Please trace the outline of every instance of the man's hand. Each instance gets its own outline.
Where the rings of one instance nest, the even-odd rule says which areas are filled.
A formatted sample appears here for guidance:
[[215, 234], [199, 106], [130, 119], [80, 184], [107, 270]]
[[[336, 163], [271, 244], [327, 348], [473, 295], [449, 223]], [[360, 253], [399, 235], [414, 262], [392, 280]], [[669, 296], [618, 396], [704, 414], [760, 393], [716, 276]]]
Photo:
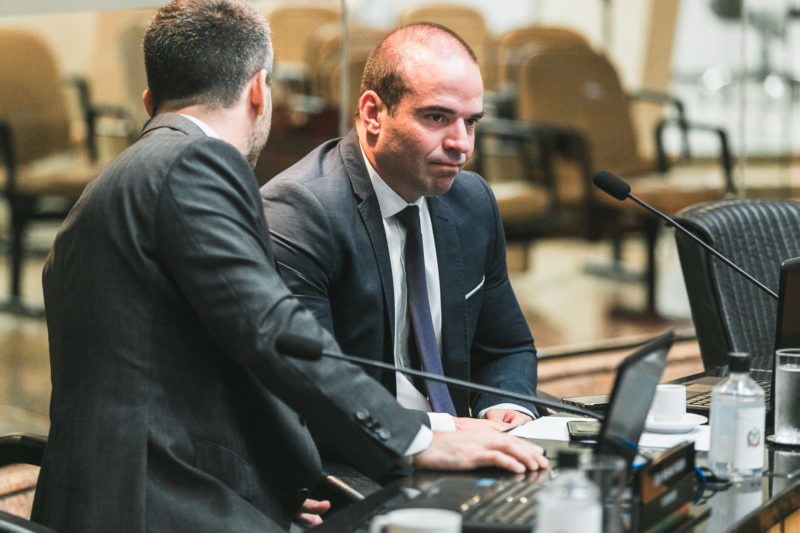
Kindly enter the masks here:
[[444, 470], [471, 470], [479, 467], [492, 466], [499, 467], [517, 473], [544, 468], [548, 465], [548, 460], [544, 457], [542, 448], [529, 441], [494, 431], [466, 430], [453, 432], [436, 432], [429, 448], [413, 456], [414, 466], [418, 468]]
[[533, 420], [529, 415], [515, 410], [492, 409], [485, 412], [485, 419], [510, 424], [513, 428]]
[[491, 419], [487, 416], [486, 418], [480, 419], [465, 417], [452, 417], [457, 431], [466, 430], [473, 431], [478, 430], [487, 431], [494, 431], [503, 432], [512, 429], [514, 425], [504, 422], [503, 420]]
[[303, 502], [301, 510], [294, 518], [295, 522], [308, 526], [314, 526], [322, 524], [323, 521], [320, 515], [322, 515], [330, 509], [331, 504], [328, 500], [320, 501], [311, 499], [307, 499]]

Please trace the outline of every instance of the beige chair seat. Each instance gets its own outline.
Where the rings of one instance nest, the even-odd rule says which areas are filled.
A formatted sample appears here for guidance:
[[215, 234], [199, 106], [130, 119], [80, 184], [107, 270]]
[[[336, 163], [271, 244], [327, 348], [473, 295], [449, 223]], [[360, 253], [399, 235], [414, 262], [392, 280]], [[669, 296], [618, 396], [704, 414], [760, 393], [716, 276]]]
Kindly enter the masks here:
[[91, 163], [84, 154], [61, 154], [40, 160], [19, 170], [17, 178], [17, 189], [20, 194], [29, 194], [43, 196], [51, 195], [63, 197], [74, 200], [78, 198], [85, 187], [94, 175], [104, 166], [99, 163]]
[[552, 206], [551, 199], [544, 187], [522, 181], [510, 181], [508, 182], [492, 183], [491, 187], [495, 195], [503, 223], [505, 227], [517, 226], [538, 221], [548, 214]]

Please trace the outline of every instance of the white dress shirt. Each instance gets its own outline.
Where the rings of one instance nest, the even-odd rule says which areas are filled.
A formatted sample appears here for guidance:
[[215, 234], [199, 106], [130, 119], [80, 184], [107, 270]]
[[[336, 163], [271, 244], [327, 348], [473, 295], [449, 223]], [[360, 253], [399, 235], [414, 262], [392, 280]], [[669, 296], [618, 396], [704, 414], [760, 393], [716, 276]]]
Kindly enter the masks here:
[[220, 139], [219, 135], [208, 125], [204, 122], [197, 118], [193, 116], [182, 113], [179, 115], [189, 120], [199, 127], [207, 136], [213, 138]]

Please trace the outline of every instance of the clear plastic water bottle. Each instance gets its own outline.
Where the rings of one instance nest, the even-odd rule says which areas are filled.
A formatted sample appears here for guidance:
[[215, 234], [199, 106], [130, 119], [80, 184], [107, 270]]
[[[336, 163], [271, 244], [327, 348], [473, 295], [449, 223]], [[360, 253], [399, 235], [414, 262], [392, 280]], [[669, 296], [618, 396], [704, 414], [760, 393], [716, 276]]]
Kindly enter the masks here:
[[710, 426], [711, 426], [710, 447], [708, 458], [710, 468], [716, 476], [735, 481], [759, 477], [763, 469], [764, 459], [765, 404], [764, 391], [749, 375], [750, 355], [743, 353], [732, 353], [728, 355], [729, 377], [712, 388], [711, 399]]
[[571, 450], [561, 450], [558, 455], [558, 463], [557, 476], [539, 490], [536, 494], [537, 509], [536, 513], [537, 519], [536, 533], [562, 533], [567, 532], [602, 533], [602, 509], [599, 489], [579, 468], [581, 453]]

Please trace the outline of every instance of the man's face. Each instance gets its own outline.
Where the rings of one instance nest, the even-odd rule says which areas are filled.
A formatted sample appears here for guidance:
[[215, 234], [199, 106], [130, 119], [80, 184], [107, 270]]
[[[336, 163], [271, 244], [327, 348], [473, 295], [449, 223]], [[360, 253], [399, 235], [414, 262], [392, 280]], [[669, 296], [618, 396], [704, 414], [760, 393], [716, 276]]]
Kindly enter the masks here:
[[380, 127], [373, 153], [377, 171], [387, 184], [409, 203], [423, 196], [436, 196], [446, 193], [473, 152], [475, 125], [483, 113], [483, 84], [478, 66], [462, 54], [443, 56], [437, 54], [417, 57], [406, 66], [406, 79], [411, 90], [404, 95], [391, 115], [384, 106], [380, 113]]

